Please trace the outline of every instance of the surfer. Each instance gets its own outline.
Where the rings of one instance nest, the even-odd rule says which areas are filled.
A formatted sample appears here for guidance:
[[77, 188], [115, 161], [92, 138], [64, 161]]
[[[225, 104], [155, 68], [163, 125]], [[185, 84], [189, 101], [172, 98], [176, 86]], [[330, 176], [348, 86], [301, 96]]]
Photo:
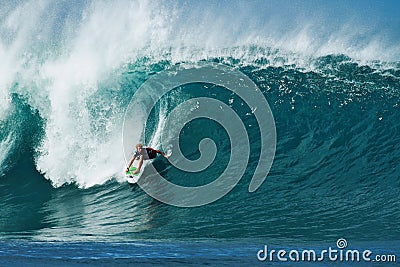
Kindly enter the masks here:
[[168, 157], [164, 152], [148, 147], [142, 147], [144, 146], [140, 143], [136, 145], [136, 151], [134, 154], [127, 167], [126, 172], [128, 172], [130, 167], [133, 163], [135, 160], [139, 160], [139, 164], [137, 169], [132, 173], [135, 174], [139, 173], [142, 166], [144, 160], [154, 159], [157, 155], [157, 154], [161, 154], [163, 157], [168, 158]]

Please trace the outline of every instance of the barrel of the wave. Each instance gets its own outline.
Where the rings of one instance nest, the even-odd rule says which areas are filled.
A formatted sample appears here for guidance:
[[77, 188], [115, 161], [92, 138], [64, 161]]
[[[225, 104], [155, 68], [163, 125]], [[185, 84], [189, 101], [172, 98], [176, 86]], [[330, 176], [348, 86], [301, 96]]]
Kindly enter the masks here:
[[[194, 119], [203, 118], [213, 120], [223, 127], [230, 139], [230, 158], [226, 167], [220, 175], [211, 182], [205, 185], [194, 187], [186, 187], [175, 184], [162, 177], [151, 163], [146, 170], [146, 179], [140, 179], [136, 182], [147, 194], [164, 203], [181, 207], [194, 207], [208, 204], [219, 199], [231, 191], [242, 177], [247, 167], [250, 151], [248, 130], [240, 116], [227, 104], [220, 100], [208, 96], [193, 98], [182, 103], [169, 112], [160, 137], [153, 137], [144, 143], [153, 143], [170, 144], [173, 148], [173, 158], [169, 161], [174, 167], [189, 174], [201, 172], [211, 164], [217, 152], [215, 142], [209, 138], [202, 139], [198, 146], [200, 153], [200, 158], [193, 160], [187, 159], [181, 151], [179, 142], [179, 134], [186, 123]], [[237, 70], [223, 64], [203, 63], [197, 63], [195, 67], [185, 66], [177, 66], [170, 70], [159, 73], [146, 81], [135, 93], [127, 109], [124, 124], [123, 137], [125, 157], [131, 157], [128, 153], [133, 141], [138, 138], [142, 139], [146, 137], [144, 128], [148, 119], [152, 117], [152, 110], [168, 92], [183, 85], [197, 83], [212, 84], [240, 97], [251, 111], [256, 120], [260, 133], [261, 148], [258, 162], [249, 186], [249, 192], [255, 191], [265, 180], [273, 161], [276, 145], [276, 132], [274, 119], [269, 105], [261, 91], [249, 77]], [[177, 126], [175, 120], [169, 117], [178, 117], [181, 116], [182, 126]], [[178, 138], [169, 138], [167, 133], [172, 134]], [[137, 120], [143, 122], [138, 125]], [[131, 133], [136, 130], [135, 136]], [[141, 133], [137, 132], [141, 127]]]

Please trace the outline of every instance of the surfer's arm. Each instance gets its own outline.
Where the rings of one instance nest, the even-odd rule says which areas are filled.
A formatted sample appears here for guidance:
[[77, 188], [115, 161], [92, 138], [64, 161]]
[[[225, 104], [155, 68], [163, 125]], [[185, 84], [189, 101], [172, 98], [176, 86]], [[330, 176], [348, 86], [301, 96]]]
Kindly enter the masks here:
[[168, 156], [163, 152], [159, 150], [153, 149], [151, 149], [157, 153], [162, 155], [163, 157], [168, 158]]
[[136, 174], [139, 173], [143, 163], [143, 155], [141, 155], [139, 161], [138, 168], [132, 173]]
[[134, 155], [130, 161], [126, 169], [126, 172], [128, 172], [130, 167], [133, 163], [136, 158], [136, 155]]

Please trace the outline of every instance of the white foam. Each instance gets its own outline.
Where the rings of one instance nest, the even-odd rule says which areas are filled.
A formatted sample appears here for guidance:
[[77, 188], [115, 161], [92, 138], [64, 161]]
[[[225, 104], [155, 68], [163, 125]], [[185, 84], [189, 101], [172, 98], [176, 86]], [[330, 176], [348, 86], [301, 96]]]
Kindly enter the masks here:
[[[113, 103], [117, 98], [95, 104], [100, 111], [93, 114], [87, 104], [99, 90], [99, 84], [103, 81], [131, 57], [134, 50], [143, 47], [150, 41], [147, 34], [157, 18], [152, 16], [151, 11], [146, 2], [115, 2], [111, 5], [106, 2], [95, 2], [89, 8], [79, 27], [73, 35], [69, 37], [63, 54], [51, 61], [45, 62], [41, 68], [41, 73], [49, 83], [47, 87], [50, 104], [46, 126], [46, 137], [39, 149], [40, 155], [37, 160], [37, 166], [56, 186], [71, 182], [75, 182], [83, 187], [87, 187], [104, 182], [114, 176], [120, 176], [123, 163], [121, 132], [122, 128], [123, 110], [118, 110], [119, 103]], [[97, 129], [93, 127], [93, 121], [101, 120], [105, 121], [106, 128]], [[109, 116], [97, 117], [109, 108], [116, 108]]]

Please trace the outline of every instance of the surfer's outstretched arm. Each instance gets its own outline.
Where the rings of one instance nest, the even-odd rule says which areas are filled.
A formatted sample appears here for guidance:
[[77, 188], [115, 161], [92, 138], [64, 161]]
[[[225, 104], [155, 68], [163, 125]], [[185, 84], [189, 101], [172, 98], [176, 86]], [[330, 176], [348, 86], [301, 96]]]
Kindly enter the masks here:
[[161, 154], [163, 157], [168, 158], [168, 156], [163, 152], [159, 150], [154, 149], [155, 152]]

